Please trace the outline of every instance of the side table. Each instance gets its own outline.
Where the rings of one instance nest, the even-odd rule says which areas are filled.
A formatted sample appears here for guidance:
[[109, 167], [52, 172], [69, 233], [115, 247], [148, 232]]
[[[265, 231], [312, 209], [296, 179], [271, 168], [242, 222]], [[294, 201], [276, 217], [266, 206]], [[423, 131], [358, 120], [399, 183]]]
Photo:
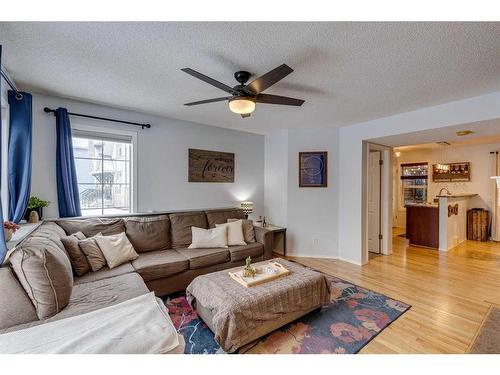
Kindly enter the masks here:
[[281, 227], [269, 224], [267, 224], [266, 227], [262, 227], [262, 225], [255, 225], [273, 233], [273, 252], [280, 255], [286, 256], [286, 228]]

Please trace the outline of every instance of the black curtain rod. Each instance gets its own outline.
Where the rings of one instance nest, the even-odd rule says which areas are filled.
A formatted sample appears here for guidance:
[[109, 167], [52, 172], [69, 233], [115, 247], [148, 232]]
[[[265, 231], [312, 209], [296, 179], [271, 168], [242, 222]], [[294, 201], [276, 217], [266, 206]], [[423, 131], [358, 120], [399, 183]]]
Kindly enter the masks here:
[[16, 98], [19, 100], [23, 98], [23, 96], [12, 81], [10, 79], [4, 71], [0, 68], [0, 73], [1, 75], [9, 86], [14, 92], [16, 94]]
[[[138, 126], [142, 126], [142, 129], [151, 127], [151, 125], [146, 123], [128, 122], [130, 121], [119, 120], [102, 117], [75, 113], [68, 112], [68, 115], [81, 117], [95, 119], [106, 121], [121, 123]], [[44, 107], [44, 112], [49, 113], [56, 113], [56, 110], [48, 108], [49, 107]]]

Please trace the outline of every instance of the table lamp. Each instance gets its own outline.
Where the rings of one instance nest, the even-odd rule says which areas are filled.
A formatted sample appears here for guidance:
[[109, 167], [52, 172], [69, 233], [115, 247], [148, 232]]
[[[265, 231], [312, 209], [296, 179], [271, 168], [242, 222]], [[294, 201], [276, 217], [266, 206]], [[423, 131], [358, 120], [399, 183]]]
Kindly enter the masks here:
[[241, 208], [244, 212], [246, 220], [247, 218], [248, 220], [248, 215], [252, 213], [253, 211], [253, 202], [248, 201], [245, 201], [241, 202]]

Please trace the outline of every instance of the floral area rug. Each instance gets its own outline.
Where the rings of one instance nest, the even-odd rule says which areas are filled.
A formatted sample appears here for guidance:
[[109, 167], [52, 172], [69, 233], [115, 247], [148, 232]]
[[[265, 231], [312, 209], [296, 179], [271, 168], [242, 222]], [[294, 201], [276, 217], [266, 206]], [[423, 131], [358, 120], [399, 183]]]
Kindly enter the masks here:
[[[302, 317], [239, 349], [237, 353], [248, 354], [353, 354], [359, 351], [383, 330], [410, 308], [408, 304], [390, 298], [382, 294], [362, 288], [338, 278], [326, 275], [331, 284], [331, 303]], [[212, 332], [189, 305], [183, 293], [168, 297], [164, 300], [172, 320], [179, 333], [183, 335], [186, 345], [185, 354], [216, 354], [224, 352], [215, 340]]]

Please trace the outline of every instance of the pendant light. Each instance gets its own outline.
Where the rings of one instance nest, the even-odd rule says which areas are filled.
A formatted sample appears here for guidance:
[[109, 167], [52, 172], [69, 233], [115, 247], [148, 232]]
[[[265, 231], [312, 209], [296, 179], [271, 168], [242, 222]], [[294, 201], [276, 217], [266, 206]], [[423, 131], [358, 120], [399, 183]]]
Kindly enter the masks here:
[[440, 157], [441, 162], [436, 164], [435, 165], [435, 169], [440, 173], [448, 173], [450, 169], [450, 168], [449, 164], [446, 164], [446, 160], [445, 155], [447, 146], [451, 146], [449, 145], [451, 144], [445, 141], [439, 141], [441, 142], [437, 142], [441, 147], [441, 159]]

